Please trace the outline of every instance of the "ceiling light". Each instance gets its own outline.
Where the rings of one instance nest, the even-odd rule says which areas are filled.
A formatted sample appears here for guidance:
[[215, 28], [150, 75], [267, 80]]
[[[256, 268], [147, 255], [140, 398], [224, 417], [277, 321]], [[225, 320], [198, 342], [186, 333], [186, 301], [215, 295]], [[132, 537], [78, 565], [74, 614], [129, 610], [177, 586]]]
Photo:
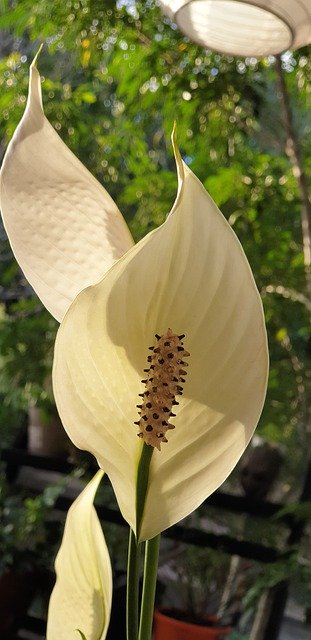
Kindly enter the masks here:
[[279, 54], [289, 49], [296, 49], [311, 43], [311, 0], [159, 0], [163, 12], [170, 16], [180, 29], [190, 40], [203, 46], [226, 54], [261, 57], [273, 54]]

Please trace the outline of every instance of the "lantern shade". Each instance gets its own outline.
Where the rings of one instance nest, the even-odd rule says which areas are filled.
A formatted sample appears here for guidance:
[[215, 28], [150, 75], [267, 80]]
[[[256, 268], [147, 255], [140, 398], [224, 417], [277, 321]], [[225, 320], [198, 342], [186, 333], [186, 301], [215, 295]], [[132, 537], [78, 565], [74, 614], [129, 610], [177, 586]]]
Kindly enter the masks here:
[[164, 13], [170, 16], [184, 34], [192, 41], [214, 50], [227, 54], [236, 55], [261, 57], [274, 54], [279, 54], [289, 49], [296, 49], [311, 43], [311, 0], [159, 0]]

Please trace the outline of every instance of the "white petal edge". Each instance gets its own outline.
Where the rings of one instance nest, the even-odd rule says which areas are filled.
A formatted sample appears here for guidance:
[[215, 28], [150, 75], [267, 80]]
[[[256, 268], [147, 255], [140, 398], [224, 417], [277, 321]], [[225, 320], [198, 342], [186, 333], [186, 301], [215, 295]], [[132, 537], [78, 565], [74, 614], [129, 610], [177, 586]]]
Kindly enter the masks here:
[[110, 618], [112, 594], [112, 573], [109, 555], [101, 527], [93, 503], [98, 486], [104, 474], [100, 469], [72, 505], [68, 511], [62, 543], [55, 562], [57, 580], [50, 599], [47, 629], [47, 640], [79, 640], [81, 637], [77, 630], [81, 631], [87, 640], [104, 640], [106, 636]]
[[112, 199], [106, 191], [66, 146], [46, 118], [43, 112], [40, 75], [35, 65], [36, 58], [30, 68], [29, 94], [26, 109], [5, 154], [0, 177], [0, 196], [3, 221], [15, 256], [28, 280], [44, 304], [54, 317], [60, 321], [72, 301], [84, 287], [97, 281], [133, 244], [133, 240], [122, 216]]
[[179, 179], [178, 195], [170, 215], [164, 224], [145, 238], [122, 258], [98, 284], [82, 292], [68, 312], [58, 332], [54, 365], [54, 391], [61, 417], [69, 435], [78, 446], [92, 451], [111, 479], [123, 516], [135, 530], [135, 506], [137, 466], [142, 446], [133, 423], [138, 418], [136, 407], [138, 396], [144, 389], [140, 381], [144, 376], [149, 345], [155, 344], [154, 333], [163, 334], [169, 326], [177, 334], [186, 333], [185, 348], [190, 351], [189, 372], [174, 423], [176, 427], [161, 452], [155, 451], [151, 463], [149, 483], [140, 539], [148, 539], [191, 513], [226, 479], [247, 446], [259, 419], [265, 397], [268, 371], [267, 342], [262, 305], [247, 259], [235, 234], [199, 181], [184, 163], [175, 147]]

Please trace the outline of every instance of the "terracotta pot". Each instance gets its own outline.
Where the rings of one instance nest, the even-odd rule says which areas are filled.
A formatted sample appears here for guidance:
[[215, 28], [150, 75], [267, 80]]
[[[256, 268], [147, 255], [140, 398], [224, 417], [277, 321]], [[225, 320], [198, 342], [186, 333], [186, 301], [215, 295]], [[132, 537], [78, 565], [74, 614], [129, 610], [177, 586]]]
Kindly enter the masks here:
[[[164, 610], [162, 611], [155, 611], [154, 618], [154, 640], [221, 640], [227, 637], [231, 632], [231, 628], [222, 626], [206, 626], [209, 622], [214, 625], [217, 620], [215, 616], [207, 616], [206, 621], [206, 625], [202, 624], [196, 624], [177, 619]], [[175, 615], [179, 615], [177, 611]]]

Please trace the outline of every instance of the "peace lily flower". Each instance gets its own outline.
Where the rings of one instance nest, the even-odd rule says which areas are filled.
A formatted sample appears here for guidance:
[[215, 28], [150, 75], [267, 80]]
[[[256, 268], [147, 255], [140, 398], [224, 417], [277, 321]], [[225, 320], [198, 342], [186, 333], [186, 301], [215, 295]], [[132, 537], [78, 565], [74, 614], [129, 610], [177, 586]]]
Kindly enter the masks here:
[[[2, 170], [1, 199], [4, 221], [16, 256], [29, 280], [51, 313], [62, 321], [56, 341], [53, 377], [56, 402], [65, 428], [76, 446], [91, 451], [110, 478], [122, 513], [140, 541], [152, 538], [190, 513], [225, 480], [244, 451], [258, 422], [265, 396], [268, 364], [266, 336], [261, 302], [247, 259], [233, 231], [199, 181], [183, 161], [173, 139], [178, 176], [178, 196], [165, 223], [134, 246], [122, 217], [108, 195], [64, 145], [47, 121], [42, 110], [39, 74], [33, 64], [31, 71], [30, 92], [26, 111], [9, 147]], [[164, 420], [165, 434], [158, 429], [161, 447], [155, 448], [151, 460], [144, 509], [138, 528], [137, 515], [137, 476], [144, 440], [148, 443], [147, 426], [153, 430], [165, 407], [169, 411], [168, 419]], [[150, 365], [158, 367], [158, 359], [165, 361], [165, 374], [157, 370], [157, 382], [145, 431], [143, 414], [152, 385]], [[173, 377], [167, 381], [169, 351], [161, 351], [172, 335]], [[190, 353], [187, 378], [182, 378], [185, 360], [177, 359], [178, 346]], [[151, 355], [148, 369], [148, 346], [155, 355], [159, 339], [162, 343], [159, 359]], [[168, 431], [175, 405], [174, 430]], [[169, 392], [165, 397], [164, 384], [168, 384]]]
[[112, 596], [112, 574], [109, 555], [102, 531], [93, 503], [95, 494], [103, 474], [100, 469], [70, 508], [67, 516], [63, 540], [55, 563], [57, 578], [50, 600], [47, 633], [47, 640], [79, 640], [78, 630], [82, 637], [88, 640], [104, 640], [109, 624]]

